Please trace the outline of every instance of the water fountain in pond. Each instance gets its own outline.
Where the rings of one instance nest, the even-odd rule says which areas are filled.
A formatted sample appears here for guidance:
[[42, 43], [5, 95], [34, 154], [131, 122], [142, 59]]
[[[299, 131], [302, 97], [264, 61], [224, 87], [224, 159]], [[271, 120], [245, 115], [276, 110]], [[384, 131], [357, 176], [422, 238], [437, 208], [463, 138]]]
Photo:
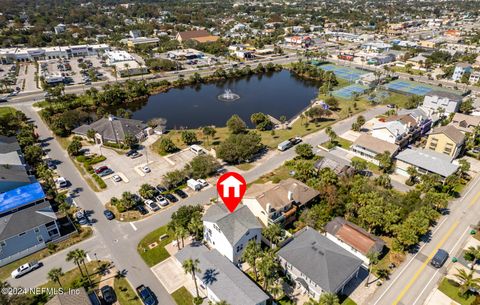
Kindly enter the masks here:
[[225, 92], [217, 97], [220, 101], [224, 101], [226, 102], [238, 100], [240, 97], [239, 95], [234, 93], [229, 89], [225, 89]]

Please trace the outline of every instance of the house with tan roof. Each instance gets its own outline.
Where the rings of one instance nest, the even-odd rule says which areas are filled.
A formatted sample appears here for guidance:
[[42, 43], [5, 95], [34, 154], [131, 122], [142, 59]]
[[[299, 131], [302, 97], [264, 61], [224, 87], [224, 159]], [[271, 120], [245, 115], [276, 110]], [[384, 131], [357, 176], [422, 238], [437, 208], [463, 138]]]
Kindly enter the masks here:
[[460, 130], [455, 127], [451, 125], [444, 126], [438, 127], [432, 130], [427, 139], [427, 142], [425, 148], [431, 150], [441, 153], [445, 154], [455, 159], [461, 152], [465, 143], [465, 136]]
[[310, 203], [320, 195], [318, 191], [293, 178], [289, 178], [277, 184], [270, 183], [262, 184], [254, 184], [248, 188], [243, 198], [243, 204], [247, 206], [250, 210], [261, 222], [266, 227], [273, 224], [285, 225], [294, 221], [297, 210], [302, 208]]
[[207, 30], [193, 30], [191, 31], [186, 31], [177, 33], [176, 38], [179, 42], [183, 42], [189, 40], [195, 40], [201, 43], [208, 42], [213, 42], [218, 40], [219, 38], [218, 36], [214, 36], [210, 34]]
[[461, 113], [455, 113], [449, 125], [453, 126], [459, 130], [464, 133], [470, 133], [474, 132], [475, 128], [479, 126], [480, 124], [480, 117], [478, 116], [474, 116]]
[[368, 266], [370, 261], [367, 255], [375, 252], [381, 254], [383, 251], [386, 243], [381, 239], [358, 226], [348, 221], [341, 217], [337, 217], [326, 224], [325, 227], [326, 237], [331, 240], [363, 261], [364, 266]]
[[376, 156], [385, 152], [385, 151], [389, 152], [392, 157], [396, 155], [400, 148], [397, 144], [390, 143], [386, 141], [379, 139], [367, 134], [361, 134], [353, 143], [349, 149], [358, 156], [364, 159], [377, 165], [379, 164], [379, 161], [375, 159]]

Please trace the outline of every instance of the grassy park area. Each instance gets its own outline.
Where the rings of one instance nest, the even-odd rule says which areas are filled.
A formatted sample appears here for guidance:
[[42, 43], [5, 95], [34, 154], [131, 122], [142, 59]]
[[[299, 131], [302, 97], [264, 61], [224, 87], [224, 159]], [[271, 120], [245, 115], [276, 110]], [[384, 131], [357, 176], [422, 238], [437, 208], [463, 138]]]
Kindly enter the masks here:
[[[171, 255], [166, 251], [165, 246], [170, 243], [173, 239], [169, 234], [167, 230], [167, 226], [163, 226], [146, 235], [140, 242], [137, 247], [138, 252], [145, 262], [149, 267], [153, 266], [168, 258]], [[148, 246], [154, 244], [152, 243], [157, 243], [157, 245], [151, 249]], [[161, 241], [160, 237], [164, 237]]]

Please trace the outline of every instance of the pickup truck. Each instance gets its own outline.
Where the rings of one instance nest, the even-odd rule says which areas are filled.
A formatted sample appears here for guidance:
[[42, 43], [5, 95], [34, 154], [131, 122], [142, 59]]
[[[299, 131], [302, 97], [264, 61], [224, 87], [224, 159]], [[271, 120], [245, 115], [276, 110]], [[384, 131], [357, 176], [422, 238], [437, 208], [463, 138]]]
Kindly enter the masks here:
[[149, 288], [143, 285], [137, 287], [136, 290], [140, 298], [145, 305], [156, 305], [159, 303], [158, 302], [155, 295], [153, 293]]
[[22, 265], [16, 269], [11, 273], [12, 278], [18, 278], [28, 273], [41, 267], [41, 264], [37, 261], [33, 261]]

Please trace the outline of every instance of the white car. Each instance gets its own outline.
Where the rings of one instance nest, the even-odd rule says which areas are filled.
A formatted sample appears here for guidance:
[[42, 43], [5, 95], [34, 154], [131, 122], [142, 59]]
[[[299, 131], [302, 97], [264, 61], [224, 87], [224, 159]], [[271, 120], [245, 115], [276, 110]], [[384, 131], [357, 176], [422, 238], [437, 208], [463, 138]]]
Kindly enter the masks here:
[[145, 201], [145, 205], [152, 211], [154, 212], [159, 210], [160, 208], [155, 202], [149, 199]]
[[151, 171], [151, 169], [147, 166], [143, 166], [142, 169], [143, 172], [146, 173], [150, 173]]
[[160, 206], [164, 207], [168, 205], [169, 204], [165, 197], [161, 195], [159, 195], [155, 197], [156, 202], [157, 201]]
[[58, 179], [57, 177], [56, 183], [58, 188], [64, 188], [68, 186], [67, 180], [63, 177], [59, 177]]
[[40, 263], [37, 262], [37, 261], [33, 261], [29, 263], [27, 263], [22, 265], [16, 269], [11, 273], [12, 278], [18, 278], [32, 271], [41, 267]]
[[202, 187], [203, 188], [208, 186], [209, 185], [207, 181], [203, 179], [197, 179], [197, 182], [200, 183], [200, 184]]
[[118, 175], [113, 175], [111, 179], [115, 182], [121, 182], [122, 180], [122, 178]]

